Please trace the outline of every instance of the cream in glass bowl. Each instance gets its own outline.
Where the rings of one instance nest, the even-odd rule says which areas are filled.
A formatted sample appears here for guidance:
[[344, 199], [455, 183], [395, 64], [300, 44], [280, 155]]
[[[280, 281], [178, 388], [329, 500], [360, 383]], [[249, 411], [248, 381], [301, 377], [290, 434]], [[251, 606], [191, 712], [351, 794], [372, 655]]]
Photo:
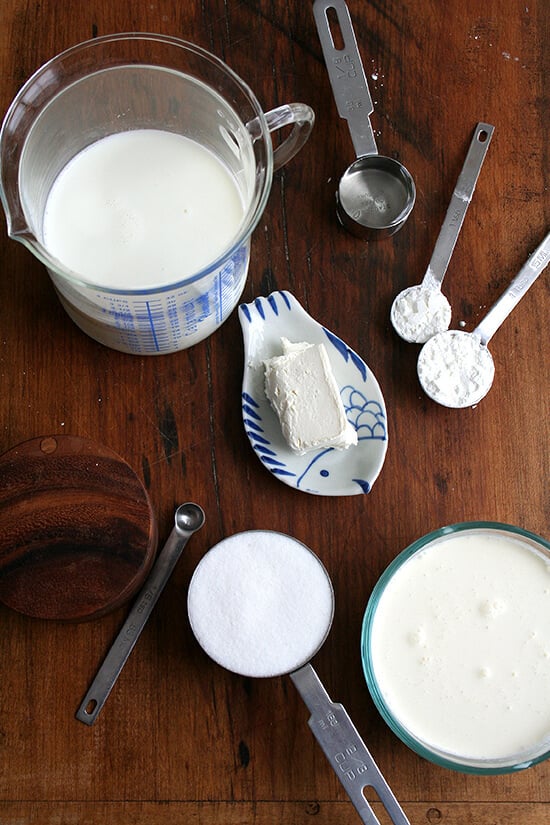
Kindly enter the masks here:
[[382, 574], [369, 600], [363, 622], [361, 646], [364, 674], [375, 705], [393, 732], [415, 752], [441, 766], [478, 774], [505, 773], [525, 768], [550, 756], [550, 542], [518, 527], [492, 522], [470, 522], [446, 526], [425, 536], [406, 548]]

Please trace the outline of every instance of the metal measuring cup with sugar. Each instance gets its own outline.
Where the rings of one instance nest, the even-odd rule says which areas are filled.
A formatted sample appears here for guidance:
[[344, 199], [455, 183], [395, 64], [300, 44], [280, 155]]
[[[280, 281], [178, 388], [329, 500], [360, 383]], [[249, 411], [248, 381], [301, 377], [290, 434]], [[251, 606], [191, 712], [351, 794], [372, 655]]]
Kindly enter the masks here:
[[[365, 240], [378, 240], [395, 234], [403, 225], [412, 211], [416, 196], [414, 180], [405, 166], [395, 159], [379, 155], [370, 119], [374, 108], [358, 48], [348, 8], [344, 0], [314, 0], [313, 11], [326, 66], [340, 116], [346, 119], [357, 157], [340, 178], [337, 194], [337, 215], [343, 226], [354, 235]], [[343, 48], [336, 48], [327, 14], [331, 8], [337, 16]]]
[[249, 678], [272, 677], [289, 675], [310, 713], [309, 726], [364, 824], [382, 825], [363, 792], [369, 786], [374, 789], [393, 825], [409, 825], [409, 821], [342, 704], [332, 701], [310, 662], [328, 636], [334, 616], [334, 590], [327, 570], [310, 548], [290, 536], [270, 530], [251, 530], [226, 537], [205, 554], [194, 571], [188, 590], [188, 612], [191, 628], [199, 644], [211, 659], [232, 672]]

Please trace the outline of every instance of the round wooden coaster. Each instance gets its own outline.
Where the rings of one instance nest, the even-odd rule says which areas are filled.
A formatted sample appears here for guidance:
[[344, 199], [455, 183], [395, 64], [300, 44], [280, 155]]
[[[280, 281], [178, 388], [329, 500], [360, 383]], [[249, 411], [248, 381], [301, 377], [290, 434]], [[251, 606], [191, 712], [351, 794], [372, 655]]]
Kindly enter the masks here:
[[17, 611], [34, 617], [70, 621], [80, 621], [96, 618], [116, 608], [129, 599], [141, 586], [153, 562], [157, 545], [157, 527], [148, 494], [132, 468], [111, 450], [90, 440], [68, 435], [57, 435], [33, 439], [16, 446], [0, 457], [0, 601]]

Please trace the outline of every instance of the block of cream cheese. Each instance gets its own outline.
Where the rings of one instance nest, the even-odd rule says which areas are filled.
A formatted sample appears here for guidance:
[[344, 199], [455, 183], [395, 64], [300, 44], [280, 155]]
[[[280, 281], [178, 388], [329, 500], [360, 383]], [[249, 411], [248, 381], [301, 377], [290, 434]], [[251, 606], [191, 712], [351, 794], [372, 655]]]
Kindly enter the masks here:
[[265, 361], [265, 393], [279, 419], [283, 434], [289, 446], [294, 452], [301, 454], [318, 449], [330, 447], [341, 450], [357, 444], [357, 433], [347, 419], [324, 344], [293, 343], [282, 337], [282, 355], [273, 357]]

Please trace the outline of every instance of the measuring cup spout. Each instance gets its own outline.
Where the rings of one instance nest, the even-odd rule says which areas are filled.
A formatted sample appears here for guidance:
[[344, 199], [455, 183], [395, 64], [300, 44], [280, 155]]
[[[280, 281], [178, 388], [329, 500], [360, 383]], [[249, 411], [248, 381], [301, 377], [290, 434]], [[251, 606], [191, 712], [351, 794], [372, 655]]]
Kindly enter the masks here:
[[43, 264], [47, 267], [51, 267], [53, 263], [47, 252], [26, 221], [20, 202], [17, 197], [9, 201], [3, 188], [2, 190], [2, 203], [5, 213], [7, 228], [7, 233], [10, 239], [17, 241], [22, 244]]
[[6, 216], [8, 235], [12, 240], [16, 240], [22, 243], [34, 252], [38, 241], [36, 237], [31, 230], [25, 223], [18, 226], [15, 226], [6, 211]]
[[2, 190], [2, 201], [6, 218], [7, 229], [7, 233], [10, 239], [17, 241], [21, 243], [44, 264], [48, 265], [45, 252], [38, 239], [30, 227], [29, 227], [18, 203], [11, 209], [4, 196], [4, 192]]
[[[10, 176], [6, 164], [2, 161], [2, 182], [0, 188], [0, 192], [2, 204], [5, 213], [8, 233], [10, 238], [24, 242], [28, 239], [30, 241], [35, 239], [28, 225], [24, 215], [18, 194], [11, 183]], [[0, 145], [4, 152], [4, 146], [1, 142], [2, 138], [0, 138]]]

